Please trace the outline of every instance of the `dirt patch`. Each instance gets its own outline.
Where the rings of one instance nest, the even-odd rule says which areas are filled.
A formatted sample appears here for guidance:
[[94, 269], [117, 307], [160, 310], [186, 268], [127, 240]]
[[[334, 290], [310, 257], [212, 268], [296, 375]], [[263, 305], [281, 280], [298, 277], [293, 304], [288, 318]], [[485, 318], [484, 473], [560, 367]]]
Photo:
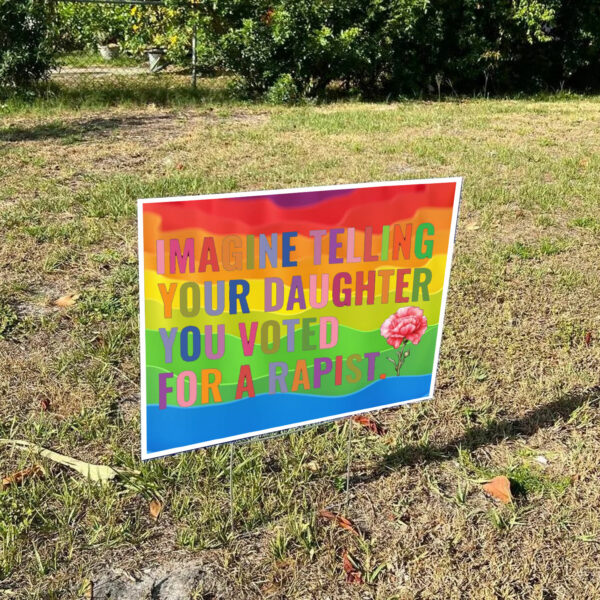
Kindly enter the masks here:
[[106, 138], [113, 140], [150, 140], [157, 137], [202, 123], [259, 123], [267, 118], [267, 112], [255, 112], [233, 111], [229, 113], [212, 109], [201, 111], [165, 111], [150, 105], [145, 111], [124, 112], [117, 110], [112, 113], [106, 111], [83, 118], [66, 117], [55, 120], [37, 122], [30, 119], [11, 119], [0, 131], [0, 142], [46, 141], [45, 140], [89, 141]]
[[165, 563], [155, 568], [147, 568], [141, 571], [130, 573], [120, 569], [108, 569], [97, 576], [92, 582], [93, 596], [95, 600], [138, 600], [142, 598], [151, 598], [157, 600], [188, 600], [195, 597], [217, 600], [229, 600], [237, 596], [225, 571], [213, 565], [207, 565], [200, 561], [190, 561], [188, 557], [182, 556], [181, 561]]
[[[33, 121], [29, 119], [12, 119], [0, 132], [0, 148], [11, 148], [12, 152], [7, 158], [6, 192], [11, 200], [18, 199], [19, 191], [26, 192], [22, 184], [24, 172], [30, 173], [30, 183], [42, 175], [48, 185], [57, 185], [57, 191], [79, 192], [105, 175], [114, 173], [148, 175], [182, 169], [189, 161], [189, 153], [185, 151], [186, 140], [204, 130], [256, 126], [267, 121], [269, 114], [264, 111], [222, 111], [211, 109], [200, 111], [167, 111], [151, 106], [144, 111], [128, 111], [116, 110], [81, 118], [64, 117], [58, 120]], [[38, 193], [39, 183], [30, 193]]]

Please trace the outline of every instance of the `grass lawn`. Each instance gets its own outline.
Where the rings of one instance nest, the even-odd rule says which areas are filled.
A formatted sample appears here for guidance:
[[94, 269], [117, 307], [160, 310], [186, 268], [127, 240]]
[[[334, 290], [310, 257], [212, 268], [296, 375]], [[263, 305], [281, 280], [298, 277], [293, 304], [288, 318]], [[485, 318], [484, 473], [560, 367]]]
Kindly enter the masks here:
[[[600, 418], [600, 100], [596, 98], [449, 101], [378, 104], [339, 103], [288, 108], [220, 102], [211, 97], [196, 103], [107, 106], [92, 103], [5, 104], [0, 111], [0, 438], [24, 439], [86, 461], [137, 471], [103, 486], [33, 454], [0, 446], [0, 476], [40, 463], [43, 473], [0, 491], [0, 598], [67, 598], [85, 596], [108, 573], [134, 583], [146, 566], [200, 565], [205, 576], [193, 582], [194, 598], [560, 599], [600, 597], [600, 572], [597, 557], [600, 540]], [[235, 445], [234, 502], [235, 536], [230, 527], [228, 446], [140, 463], [137, 304], [136, 198], [456, 175], [465, 179], [436, 396], [432, 402], [382, 412], [376, 417], [388, 430], [380, 437], [349, 421], [319, 426], [266, 441]], [[347, 428], [354, 427], [351, 517], [359, 536], [317, 516], [323, 508], [343, 513]], [[511, 479], [516, 502], [500, 506], [482, 492], [481, 482], [501, 473]], [[346, 550], [365, 583], [347, 583], [341, 558]], [[71, 307], [59, 308], [53, 301], [68, 293], [80, 294]], [[148, 504], [157, 499], [164, 507], [157, 521], [152, 518]]]

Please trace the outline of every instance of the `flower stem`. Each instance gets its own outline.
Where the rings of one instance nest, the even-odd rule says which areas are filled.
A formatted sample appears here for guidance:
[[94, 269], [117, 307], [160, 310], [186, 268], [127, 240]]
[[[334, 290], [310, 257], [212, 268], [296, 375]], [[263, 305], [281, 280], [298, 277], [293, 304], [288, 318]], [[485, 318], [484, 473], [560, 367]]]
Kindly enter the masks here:
[[397, 352], [398, 359], [396, 363], [394, 360], [396, 375], [400, 375], [400, 370], [403, 365], [405, 360], [407, 357], [406, 353], [407, 351], [409, 356], [409, 351], [406, 350], [408, 342], [408, 340], [404, 340]]

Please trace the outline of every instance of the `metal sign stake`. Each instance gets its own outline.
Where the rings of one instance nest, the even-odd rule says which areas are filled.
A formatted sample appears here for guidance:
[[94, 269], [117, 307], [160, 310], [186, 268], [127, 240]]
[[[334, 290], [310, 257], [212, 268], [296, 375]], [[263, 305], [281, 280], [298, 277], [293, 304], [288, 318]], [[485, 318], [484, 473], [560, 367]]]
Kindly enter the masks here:
[[347, 517], [349, 508], [350, 500], [350, 491], [349, 493], [350, 485], [351, 459], [352, 459], [352, 440], [353, 422], [351, 416], [348, 420], [348, 425], [347, 448], [347, 462], [346, 479], [345, 500], [345, 504], [344, 513]]
[[232, 538], [234, 533], [234, 501], [233, 478], [233, 466], [234, 450], [234, 446], [231, 442], [230, 447], [229, 475], [229, 491], [230, 513], [230, 523]]
[[197, 27], [195, 22], [194, 22], [192, 38], [192, 73], [191, 78], [192, 88], [196, 90], [197, 84]]

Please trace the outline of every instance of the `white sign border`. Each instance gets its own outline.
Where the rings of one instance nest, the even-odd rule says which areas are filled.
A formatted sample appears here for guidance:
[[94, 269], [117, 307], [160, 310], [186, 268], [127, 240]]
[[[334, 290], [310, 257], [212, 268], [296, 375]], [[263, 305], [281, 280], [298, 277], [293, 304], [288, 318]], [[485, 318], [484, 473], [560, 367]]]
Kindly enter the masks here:
[[[403, 405], [416, 403], [432, 399], [436, 381], [452, 262], [463, 181], [463, 177], [452, 177], [411, 180], [376, 182], [268, 190], [248, 191], [244, 192], [137, 199], [139, 295], [140, 365], [141, 382], [140, 389], [141, 435], [141, 452], [142, 460], [146, 460], [254, 437], [318, 423], [323, 423], [355, 415]], [[446, 257], [446, 265], [439, 319], [435, 353], [429, 395], [424, 397], [395, 403], [388, 403], [384, 405], [291, 424], [188, 445], [155, 452], [147, 452], [146, 391], [145, 295], [144, 274], [144, 255], [143, 210], [144, 205], [171, 201], [192, 201], [214, 199], [224, 199], [299, 193], [386, 187], [412, 186], [423, 184], [443, 184], [456, 183], [451, 226]]]

